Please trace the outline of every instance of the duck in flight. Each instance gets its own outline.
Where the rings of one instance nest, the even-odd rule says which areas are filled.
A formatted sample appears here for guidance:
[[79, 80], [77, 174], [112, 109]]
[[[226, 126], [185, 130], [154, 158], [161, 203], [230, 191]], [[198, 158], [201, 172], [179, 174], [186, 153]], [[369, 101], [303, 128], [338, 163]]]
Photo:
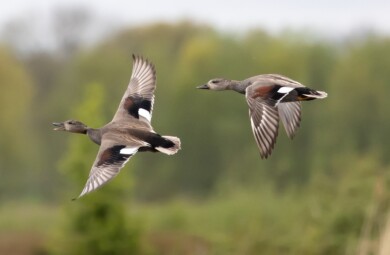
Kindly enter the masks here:
[[267, 158], [271, 154], [275, 144], [278, 133], [279, 123], [279, 119], [281, 120], [289, 138], [293, 138], [300, 124], [301, 118], [301, 101], [305, 101], [317, 99], [322, 99], [327, 97], [327, 93], [322, 91], [317, 91], [306, 87], [300, 83], [284, 76], [276, 74], [263, 74], [240, 81], [221, 78], [212, 79], [207, 84], [196, 87], [199, 89], [205, 89], [218, 91], [227, 90], [232, 90], [245, 95], [249, 108], [249, 113], [252, 130], [259, 149], [261, 158]]
[[89, 177], [83, 190], [78, 198], [98, 188], [116, 176], [128, 161], [135, 153], [148, 151], [153, 152], [161, 152], [168, 155], [175, 154], [180, 148], [180, 139], [173, 136], [162, 136], [155, 132], [151, 125], [151, 121], [154, 99], [154, 93], [156, 86], [156, 73], [154, 65], [146, 59], [133, 55], [133, 67], [130, 81], [117, 110], [111, 122], [102, 127], [97, 129], [88, 127], [80, 121], [70, 120], [60, 123], [51, 123], [55, 126], [54, 130], [63, 131], [87, 135], [92, 141], [100, 146], [97, 156], [90, 171]]

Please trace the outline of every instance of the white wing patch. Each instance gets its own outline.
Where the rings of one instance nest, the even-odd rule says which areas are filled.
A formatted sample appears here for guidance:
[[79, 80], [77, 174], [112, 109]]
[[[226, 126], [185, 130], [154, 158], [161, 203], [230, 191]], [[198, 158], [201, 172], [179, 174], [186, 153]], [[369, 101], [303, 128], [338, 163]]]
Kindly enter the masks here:
[[142, 108], [139, 108], [138, 112], [139, 116], [141, 116], [148, 120], [150, 123], [151, 119], [151, 115], [150, 112]]
[[277, 92], [279, 93], [286, 94], [295, 89], [291, 87], [282, 86], [284, 87], [279, 88], [279, 90]]
[[120, 150], [120, 154], [129, 155], [131, 155], [137, 152], [139, 148], [140, 147], [127, 147], [125, 148], [124, 148]]

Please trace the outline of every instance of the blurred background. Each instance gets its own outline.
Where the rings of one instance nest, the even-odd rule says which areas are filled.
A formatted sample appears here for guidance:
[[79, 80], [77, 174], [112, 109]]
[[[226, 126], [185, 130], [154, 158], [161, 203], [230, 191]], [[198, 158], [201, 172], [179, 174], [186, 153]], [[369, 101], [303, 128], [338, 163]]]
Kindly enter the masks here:
[[[0, 13], [0, 254], [72, 254], [209, 255], [288, 254], [347, 255], [390, 254], [390, 147], [389, 143], [390, 47], [390, 1], [384, 1], [205, 1], [115, 1], [15, 0], [1, 5]], [[77, 201], [70, 200], [81, 192], [98, 149], [87, 137], [52, 131], [51, 122], [78, 119], [93, 127], [99, 127], [111, 120], [130, 78], [132, 64], [131, 53], [142, 54], [156, 65], [158, 81], [152, 126], [161, 134], [179, 136], [182, 141], [182, 151], [171, 157], [160, 154], [140, 153], [131, 159], [118, 177], [99, 190]], [[216, 77], [241, 80], [261, 73], [281, 73], [312, 88], [328, 92], [328, 99], [303, 103], [303, 119], [297, 135], [292, 142], [281, 128], [275, 150], [269, 159], [261, 160], [251, 131], [245, 97], [233, 92], [216, 93], [196, 90], [196, 86]]]

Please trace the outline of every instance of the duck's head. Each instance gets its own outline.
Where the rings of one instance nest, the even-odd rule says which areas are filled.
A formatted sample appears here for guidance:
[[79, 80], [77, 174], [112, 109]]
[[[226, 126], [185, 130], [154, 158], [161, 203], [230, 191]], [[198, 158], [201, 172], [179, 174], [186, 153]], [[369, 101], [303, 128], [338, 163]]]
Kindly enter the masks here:
[[210, 80], [208, 83], [197, 87], [195, 88], [202, 89], [206, 89], [219, 91], [221, 90], [225, 90], [229, 89], [230, 81], [223, 78], [217, 78]]
[[65, 131], [69, 132], [76, 133], [86, 134], [87, 130], [88, 127], [86, 125], [79, 121], [75, 120], [68, 120], [64, 122], [53, 122], [52, 125], [55, 126], [54, 130], [59, 131]]

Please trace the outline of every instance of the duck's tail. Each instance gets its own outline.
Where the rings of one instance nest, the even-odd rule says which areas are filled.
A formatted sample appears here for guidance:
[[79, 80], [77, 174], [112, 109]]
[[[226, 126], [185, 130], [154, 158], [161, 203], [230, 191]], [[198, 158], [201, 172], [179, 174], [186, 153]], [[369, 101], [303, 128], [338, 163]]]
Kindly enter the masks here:
[[298, 93], [298, 100], [300, 101], [304, 101], [318, 99], [322, 99], [327, 97], [327, 93], [322, 91], [318, 91], [305, 87], [300, 87], [295, 89]]
[[178, 137], [170, 136], [161, 136], [168, 141], [164, 145], [156, 147], [154, 148], [157, 150], [163, 153], [168, 155], [172, 155], [178, 152], [181, 148], [181, 142], [179, 138]]

